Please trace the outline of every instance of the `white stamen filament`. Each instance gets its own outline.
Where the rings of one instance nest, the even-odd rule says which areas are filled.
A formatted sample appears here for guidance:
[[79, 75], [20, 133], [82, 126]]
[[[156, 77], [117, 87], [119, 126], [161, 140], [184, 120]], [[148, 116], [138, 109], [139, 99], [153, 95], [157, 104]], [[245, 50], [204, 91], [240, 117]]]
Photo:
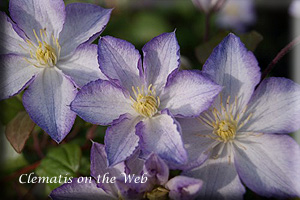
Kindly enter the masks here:
[[233, 158], [233, 154], [232, 149], [234, 143], [238, 147], [246, 150], [246, 147], [241, 144], [237, 139], [253, 135], [258, 135], [253, 133], [241, 134], [236, 134], [240, 129], [247, 124], [252, 116], [252, 112], [245, 118], [244, 116], [246, 112], [248, 107], [246, 106], [239, 112], [239, 104], [237, 96], [231, 104], [230, 101], [231, 97], [229, 95], [227, 98], [224, 105], [222, 100], [222, 96], [220, 94], [220, 104], [218, 108], [212, 107], [207, 111], [206, 111], [199, 116], [198, 119], [203, 125], [213, 131], [209, 134], [195, 134], [198, 136], [209, 138], [215, 140], [216, 144], [215, 143], [211, 146], [211, 150], [221, 143], [220, 149], [218, 151], [216, 155], [212, 155], [212, 159], [216, 159], [220, 157], [226, 145], [227, 146], [228, 158], [228, 162], [231, 163]]
[[59, 43], [57, 38], [55, 38], [53, 34], [51, 35], [52, 43], [47, 42], [48, 38], [46, 31], [42, 28], [39, 32], [39, 37], [37, 34], [35, 30], [33, 28], [33, 32], [36, 40], [36, 44], [29, 40], [26, 40], [27, 44], [27, 48], [26, 48], [21, 45], [20, 45], [22, 49], [23, 49], [29, 53], [31, 59], [25, 58], [24, 59], [29, 63], [34, 66], [39, 68], [44, 67], [51, 67], [55, 66], [59, 58], [61, 50], [61, 47]]

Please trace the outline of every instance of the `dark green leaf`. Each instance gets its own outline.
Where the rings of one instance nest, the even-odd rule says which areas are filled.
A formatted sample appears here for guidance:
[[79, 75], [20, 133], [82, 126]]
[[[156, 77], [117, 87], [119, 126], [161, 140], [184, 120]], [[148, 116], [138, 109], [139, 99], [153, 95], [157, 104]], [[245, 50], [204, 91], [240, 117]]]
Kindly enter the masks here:
[[[208, 41], [202, 44], [196, 48], [196, 55], [198, 59], [201, 64], [204, 64], [212, 52], [215, 47], [230, 33], [228, 31], [224, 31], [219, 33], [213, 37]], [[244, 43], [247, 49], [253, 52], [261, 41], [263, 40], [263, 38], [259, 33], [255, 31], [251, 31], [251, 32], [244, 34], [238, 35], [243, 43]]]
[[90, 158], [88, 157], [82, 157], [79, 170], [80, 175], [85, 176], [89, 176], [90, 174]]
[[[80, 166], [81, 155], [81, 151], [79, 146], [74, 144], [64, 144], [64, 145], [50, 149], [48, 153], [44, 159], [42, 160], [40, 165], [36, 170], [36, 174], [41, 177], [49, 177], [49, 179], [52, 177], [57, 177], [57, 179], [56, 183], [47, 183], [51, 190], [52, 190], [57, 187], [63, 184], [64, 183], [58, 183], [59, 176], [64, 177], [76, 177]], [[65, 178], [60, 179], [63, 181], [64, 179]]]
[[144, 13], [140, 13], [137, 15], [135, 17], [132, 21], [131, 26], [128, 30], [131, 37], [130, 40], [131, 41], [136, 44], [144, 44], [155, 36], [156, 36], [164, 32], [170, 31], [172, 29], [169, 25], [164, 18], [151, 12], [142, 12]]
[[252, 31], [249, 33], [240, 35], [240, 38], [243, 43], [244, 43], [248, 50], [253, 51], [251, 52], [255, 51], [255, 50], [260, 42], [263, 40], [263, 36], [257, 32], [256, 31]]
[[1, 111], [2, 111], [0, 115], [0, 119], [2, 124], [7, 125], [20, 111], [24, 110], [24, 108], [21, 101], [19, 97], [20, 97], [19, 94], [17, 98], [17, 96], [6, 100], [1, 101], [0, 103], [0, 107]]
[[196, 48], [196, 55], [198, 59], [201, 64], [204, 64], [207, 59], [210, 55], [215, 47], [230, 33], [226, 31], [219, 33], [213, 37], [208, 41], [202, 44]]

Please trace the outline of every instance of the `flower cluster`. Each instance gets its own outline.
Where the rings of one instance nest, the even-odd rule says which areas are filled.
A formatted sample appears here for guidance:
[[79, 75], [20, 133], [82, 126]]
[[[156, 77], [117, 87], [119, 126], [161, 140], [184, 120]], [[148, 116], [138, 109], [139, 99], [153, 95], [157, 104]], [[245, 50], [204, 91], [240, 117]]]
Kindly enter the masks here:
[[[49, 195], [53, 199], [142, 199], [242, 199], [245, 192], [245, 186], [261, 196], [283, 198], [300, 196], [300, 146], [286, 134], [298, 130], [300, 126], [300, 86], [290, 80], [283, 78], [268, 78], [261, 81], [261, 72], [254, 54], [248, 51], [237, 36], [230, 34], [216, 47], [201, 70], [179, 70], [180, 60], [179, 46], [174, 32], [161, 34], [150, 41], [142, 48], [142, 56], [134, 46], [127, 41], [109, 36], [99, 38], [98, 46], [91, 43], [103, 30], [109, 19], [111, 10], [88, 4], [74, 3], [65, 7], [63, 0], [10, 0], [10, 18], [4, 13], [0, 13], [0, 18], [3, 28], [0, 32], [1, 42], [0, 57], [1, 73], [5, 75], [0, 84], [1, 99], [9, 98], [25, 90], [23, 97], [23, 104], [31, 119], [46, 132], [58, 143], [62, 141], [72, 128], [76, 115], [93, 124], [108, 126], [103, 144], [93, 142], [91, 152], [91, 178], [89, 182], [79, 183], [78, 178], [57, 188]], [[99, 182], [99, 177], [108, 174], [115, 179], [107, 182]], [[169, 178], [170, 169], [182, 170], [181, 175]], [[127, 180], [128, 177], [136, 177], [133, 182]]]
[[[148, 159], [144, 160], [139, 159], [137, 153], [125, 162], [122, 162], [113, 167], [108, 167], [106, 163], [107, 157], [103, 144], [93, 143], [91, 151], [91, 176], [95, 179], [82, 183], [78, 183], [77, 179], [73, 179], [72, 183], [64, 185], [52, 191], [50, 197], [53, 199], [71, 199], [76, 195], [77, 198], [84, 199], [151, 199], [165, 199], [168, 197], [179, 200], [184, 199], [188, 200], [194, 198], [197, 194], [203, 182], [200, 180], [183, 176], [177, 176], [169, 180], [169, 169], [166, 163], [155, 154], [151, 154]], [[107, 174], [112, 177], [116, 180], [109, 183], [105, 183], [98, 181], [100, 176], [106, 175]], [[128, 178], [124, 181], [124, 177], [131, 177], [137, 176], [141, 181], [134, 181]], [[141, 179], [145, 178], [144, 183]]]
[[100, 69], [107, 77], [107, 81], [99, 80], [89, 83], [80, 90], [71, 105], [71, 109], [86, 121], [96, 124], [105, 125], [111, 125], [107, 130], [105, 137], [105, 148], [107, 153], [109, 165], [114, 165], [124, 160], [132, 155], [137, 149], [141, 149], [145, 157], [153, 152], [168, 162], [171, 167], [176, 164], [185, 164], [187, 160], [187, 156], [181, 138], [181, 130], [180, 126], [175, 118], [190, 117], [197, 116], [203, 111], [207, 109], [221, 90], [221, 87], [212, 82], [210, 79], [206, 78], [196, 71], [179, 71], [179, 49], [174, 32], [163, 34], [153, 39], [143, 47], [144, 58], [142, 62], [139, 52], [128, 42], [108, 36], [100, 38], [98, 48]]

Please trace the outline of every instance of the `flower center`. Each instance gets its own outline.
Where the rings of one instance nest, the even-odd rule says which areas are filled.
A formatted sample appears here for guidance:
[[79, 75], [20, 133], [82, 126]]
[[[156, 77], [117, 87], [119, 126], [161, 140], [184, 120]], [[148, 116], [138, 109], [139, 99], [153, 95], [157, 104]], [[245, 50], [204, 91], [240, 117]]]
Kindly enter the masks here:
[[52, 40], [48, 38], [46, 31], [43, 29], [40, 30], [40, 36], [39, 38], [35, 30], [33, 28], [33, 32], [34, 34], [36, 39], [37, 45], [29, 40], [26, 41], [28, 45], [27, 48], [21, 47], [27, 51], [30, 55], [31, 59], [29, 59], [25, 58], [26, 61], [36, 67], [51, 67], [55, 66], [57, 62], [60, 55], [60, 52], [61, 48], [57, 38], [54, 38], [53, 33], [51, 36]]
[[235, 138], [236, 132], [236, 128], [237, 128], [235, 124], [234, 124], [235, 122], [228, 121], [224, 120], [223, 120], [219, 122], [214, 130], [214, 132], [222, 141], [226, 142], [231, 140]]
[[235, 139], [237, 131], [241, 128], [248, 122], [252, 115], [252, 112], [245, 120], [241, 121], [240, 119], [244, 116], [245, 111], [246, 113], [247, 106], [241, 111], [239, 113], [238, 108], [238, 102], [237, 97], [236, 97], [234, 102], [230, 104], [230, 95], [227, 99], [226, 104], [224, 107], [222, 100], [222, 96], [220, 94], [220, 106], [219, 111], [217, 108], [213, 107], [208, 110], [210, 111], [206, 111], [198, 118], [201, 123], [202, 123], [210, 129], [212, 129], [212, 135], [205, 135], [205, 137], [208, 137], [215, 140], [225, 143], [232, 141]]
[[224, 7], [224, 12], [228, 15], [234, 17], [240, 16], [239, 15], [240, 11], [239, 11], [240, 9], [238, 5], [236, 4], [231, 4], [229, 7], [229, 5]]
[[133, 85], [132, 87], [135, 97], [135, 99], [130, 96], [131, 99], [133, 103], [132, 107], [134, 108], [136, 112], [145, 117], [151, 117], [155, 114], [157, 113], [159, 105], [160, 105], [160, 100], [158, 96], [156, 97], [155, 98], [156, 94], [155, 90], [152, 86], [152, 84], [150, 84], [147, 91], [147, 94], [145, 94], [143, 85], [142, 88], [137, 87], [137, 92]]

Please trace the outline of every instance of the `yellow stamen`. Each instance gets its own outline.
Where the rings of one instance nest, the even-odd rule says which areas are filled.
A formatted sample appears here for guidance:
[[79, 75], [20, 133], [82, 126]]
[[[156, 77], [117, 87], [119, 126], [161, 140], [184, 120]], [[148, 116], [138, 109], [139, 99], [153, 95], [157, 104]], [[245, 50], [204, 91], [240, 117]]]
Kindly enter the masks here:
[[28, 62], [36, 67], [50, 67], [55, 66], [57, 62], [60, 55], [61, 47], [57, 39], [52, 35], [52, 44], [48, 43], [47, 40], [48, 39], [46, 31], [44, 29], [40, 29], [39, 32], [39, 36], [37, 35], [36, 30], [33, 29], [34, 37], [35, 35], [36, 43], [39, 45], [34, 44], [31, 40], [26, 40], [27, 44], [27, 49], [20, 45], [21, 47], [29, 53], [31, 58], [30, 60], [26, 58], [24, 59]]
[[157, 113], [159, 105], [160, 105], [160, 100], [158, 96], [156, 97], [155, 89], [152, 86], [152, 84], [150, 84], [147, 91], [147, 94], [145, 94], [144, 90], [144, 86], [140, 87], [142, 88], [136, 87], [136, 90], [132, 85], [132, 90], [135, 96], [135, 100], [134, 98], [130, 96], [131, 101], [132, 99], [133, 104], [132, 106], [135, 110], [137, 112], [141, 115], [145, 117], [151, 117], [155, 114]]
[[39, 38], [36, 33], [35, 29], [33, 29], [33, 32], [36, 38], [37, 42], [40, 42]]
[[222, 141], [226, 143], [227, 142], [235, 138], [237, 128], [235, 124], [233, 122], [229, 121], [222, 120], [217, 126], [219, 126], [214, 130], [214, 134], [218, 136]]
[[207, 135], [206, 137], [225, 143], [230, 142], [234, 140], [236, 136], [236, 132], [241, 128], [249, 121], [252, 116], [251, 112], [246, 119], [240, 122], [240, 120], [246, 112], [247, 106], [238, 114], [238, 100], [236, 96], [231, 104], [230, 103], [231, 96], [228, 96], [225, 103], [227, 105], [223, 105], [222, 97], [220, 94], [220, 106], [218, 109], [214, 107], [211, 108], [207, 111], [202, 114], [198, 119], [203, 124], [208, 128], [212, 128], [212, 135]]

